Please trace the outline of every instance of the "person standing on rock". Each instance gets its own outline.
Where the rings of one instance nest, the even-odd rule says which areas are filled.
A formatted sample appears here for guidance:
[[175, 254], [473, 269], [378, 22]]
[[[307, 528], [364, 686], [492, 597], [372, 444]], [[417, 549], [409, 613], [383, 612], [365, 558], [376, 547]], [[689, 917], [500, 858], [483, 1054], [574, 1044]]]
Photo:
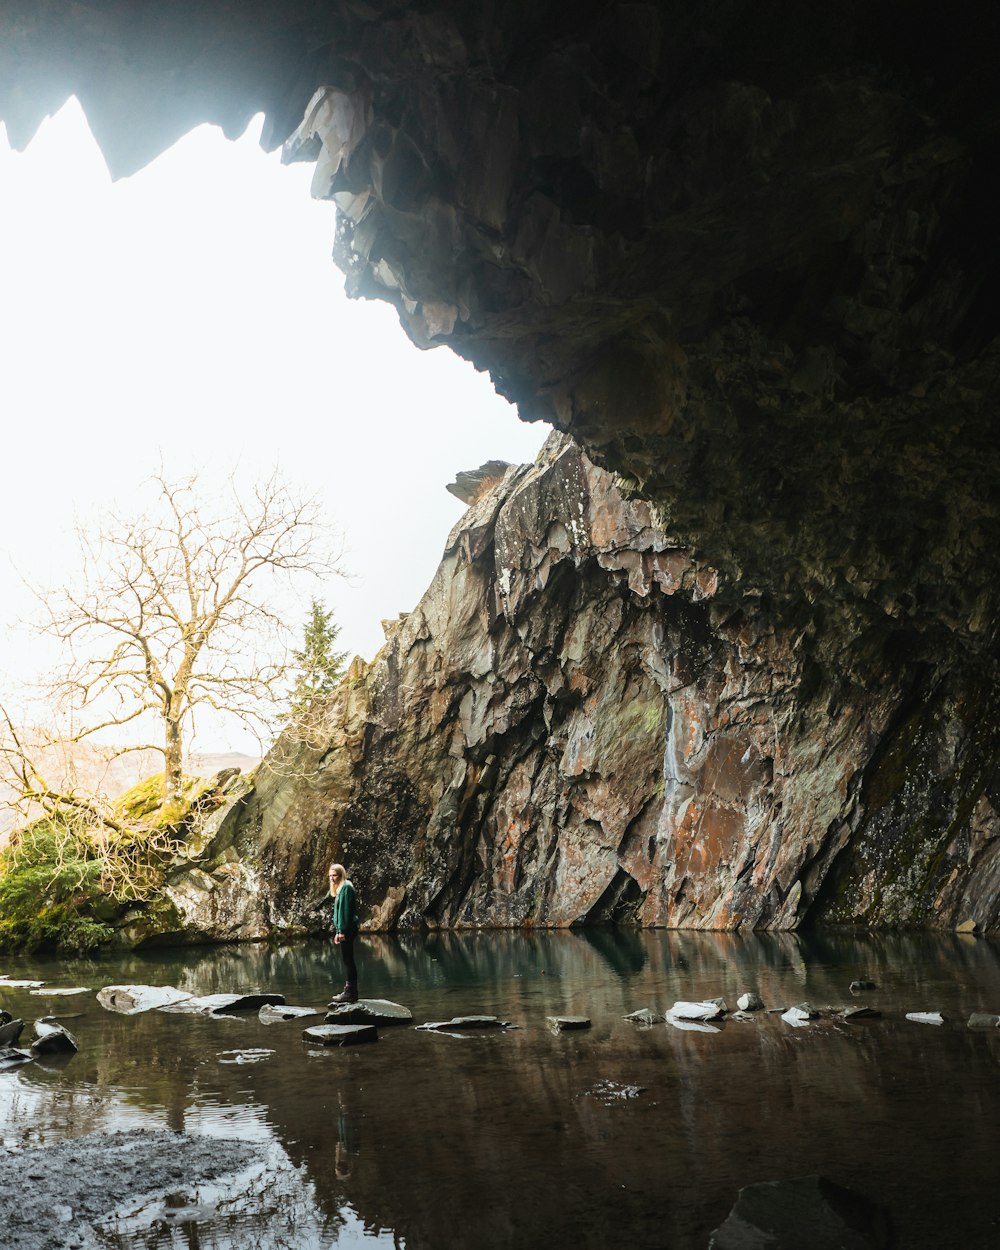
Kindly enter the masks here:
[[339, 946], [345, 970], [346, 980], [343, 991], [331, 999], [331, 1004], [342, 1003], [353, 1003], [358, 1001], [358, 977], [354, 949], [360, 922], [358, 914], [356, 893], [352, 882], [347, 879], [345, 868], [337, 863], [331, 863], [329, 870], [329, 894], [333, 900], [331, 927], [334, 933], [334, 944]]

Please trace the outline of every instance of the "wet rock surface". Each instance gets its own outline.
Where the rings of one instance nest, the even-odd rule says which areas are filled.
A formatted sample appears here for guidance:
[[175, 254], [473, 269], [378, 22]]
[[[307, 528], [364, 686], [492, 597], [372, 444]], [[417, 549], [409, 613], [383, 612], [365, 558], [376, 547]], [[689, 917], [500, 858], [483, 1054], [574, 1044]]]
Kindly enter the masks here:
[[246, 1167], [263, 1156], [260, 1146], [217, 1138], [200, 1138], [167, 1132], [146, 1130], [120, 1133], [97, 1133], [53, 1146], [0, 1155], [0, 1224], [4, 1231], [4, 1243], [17, 1250], [94, 1250], [105, 1243], [96, 1230], [121, 1207], [135, 1204], [140, 1198], [196, 1185]]
[[590, 1029], [592, 1025], [591, 1018], [584, 1016], [570, 1015], [546, 1016], [546, 1022], [554, 1032], [579, 1031]]
[[286, 1004], [278, 1005], [265, 1004], [259, 1008], [258, 1017], [263, 1024], [273, 1024], [318, 1015], [317, 1009], [306, 1007], [291, 1006]]
[[174, 987], [161, 986], [128, 985], [130, 986], [107, 986], [98, 991], [97, 1000], [107, 1010], [127, 1015], [132, 1015], [169, 1006], [190, 998], [190, 994]]
[[511, 1027], [509, 1021], [505, 1021], [496, 1016], [484, 1015], [467, 1015], [454, 1017], [446, 1021], [426, 1022], [416, 1027], [421, 1030], [432, 1031], [445, 1031], [486, 1030], [505, 1029]]
[[384, 999], [361, 999], [357, 1003], [332, 1005], [326, 1017], [327, 1023], [364, 1024], [373, 1024], [380, 1027], [411, 1024], [413, 1020], [412, 1011], [401, 1005]]
[[378, 1040], [377, 1028], [369, 1024], [325, 1024], [307, 1028], [303, 1034], [303, 1040], [310, 1044], [325, 1047], [340, 1047], [371, 1043]]
[[188, 996], [175, 1002], [163, 1005], [157, 1009], [172, 1014], [193, 1014], [216, 1015], [234, 1013], [254, 1012], [265, 1006], [282, 1006], [285, 1000], [283, 995], [276, 993], [246, 992], [248, 993], [220, 993], [202, 996]]

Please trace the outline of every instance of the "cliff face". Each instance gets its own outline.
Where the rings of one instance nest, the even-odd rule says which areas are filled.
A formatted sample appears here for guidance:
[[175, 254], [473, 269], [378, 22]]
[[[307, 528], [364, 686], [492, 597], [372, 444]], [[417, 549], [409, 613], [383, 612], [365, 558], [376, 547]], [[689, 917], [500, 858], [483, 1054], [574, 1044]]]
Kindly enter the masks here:
[[[879, 924], [995, 925], [1000, 868], [995, 762], [998, 739], [996, 710], [960, 664], [925, 688], [827, 679], [802, 646], [802, 634], [769, 623], [755, 600], [739, 611], [727, 606], [716, 572], [698, 564], [653, 522], [648, 504], [625, 501], [610, 475], [592, 465], [573, 443], [554, 435], [535, 465], [509, 469], [502, 483], [474, 502], [450, 536], [439, 571], [420, 605], [400, 622], [371, 667], [356, 666], [303, 741], [282, 740], [258, 771], [256, 787], [220, 825], [226, 837], [202, 857], [227, 855], [255, 880], [227, 921], [226, 936], [256, 936], [278, 927], [308, 925], [331, 858], [346, 861], [359, 883], [374, 926], [553, 925], [606, 921], [712, 928], [792, 928], [810, 920]], [[189, 901], [189, 926], [219, 933], [212, 895], [174, 884]]]

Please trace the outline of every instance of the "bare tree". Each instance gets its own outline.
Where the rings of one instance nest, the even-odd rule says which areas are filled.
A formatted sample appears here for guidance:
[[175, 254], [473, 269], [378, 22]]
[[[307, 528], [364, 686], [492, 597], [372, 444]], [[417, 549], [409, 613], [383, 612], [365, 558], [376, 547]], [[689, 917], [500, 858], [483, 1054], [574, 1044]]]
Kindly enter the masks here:
[[131, 743], [119, 750], [158, 750], [164, 758], [164, 796], [180, 796], [185, 745], [198, 709], [230, 714], [260, 731], [268, 712], [283, 696], [286, 671], [283, 619], [269, 603], [279, 576], [337, 571], [314, 501], [297, 499], [276, 477], [257, 485], [248, 499], [233, 489], [230, 504], [219, 512], [200, 499], [195, 479], [170, 482], [161, 472], [153, 480], [157, 496], [150, 514], [129, 518], [111, 515], [95, 534], [80, 530], [81, 588], [44, 595], [47, 631], [68, 645], [71, 660], [50, 686], [53, 694], [71, 710], [74, 726], [68, 736], [73, 741], [156, 720], [163, 741]]

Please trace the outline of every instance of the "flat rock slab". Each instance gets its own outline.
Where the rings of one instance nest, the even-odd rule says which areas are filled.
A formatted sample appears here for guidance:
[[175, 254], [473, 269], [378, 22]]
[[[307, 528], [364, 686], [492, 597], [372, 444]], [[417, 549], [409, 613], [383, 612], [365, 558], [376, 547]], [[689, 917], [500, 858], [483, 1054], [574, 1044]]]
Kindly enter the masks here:
[[905, 1018], [910, 1021], [924, 1024], [937, 1025], [942, 1025], [944, 1022], [944, 1016], [939, 1012], [912, 1012], [906, 1014]]
[[13, 979], [6, 976], [0, 976], [0, 990], [5, 988], [32, 989], [39, 989], [45, 986], [45, 981], [18, 979]]
[[417, 1027], [422, 1030], [435, 1031], [485, 1029], [503, 1029], [511, 1027], [510, 1022], [501, 1020], [496, 1016], [476, 1015], [454, 1017], [449, 1021], [427, 1022]]
[[893, 1241], [887, 1214], [865, 1197], [818, 1176], [808, 1176], [774, 1182], [751, 1185], [740, 1190], [738, 1199], [726, 1221], [712, 1232], [708, 1245], [710, 1250], [802, 1250], [887, 1250]]
[[130, 1015], [139, 1014], [150, 1010], [159, 1009], [187, 1000], [191, 997], [189, 993], [170, 986], [126, 985], [106, 986], [97, 992], [97, 1000], [104, 1009], [121, 1014]]
[[35, 1039], [31, 1046], [32, 1056], [66, 1053], [75, 1053], [79, 1048], [76, 1038], [66, 1029], [61, 1025], [39, 1020], [34, 1023]]
[[305, 1029], [303, 1033], [303, 1040], [308, 1043], [325, 1047], [346, 1046], [375, 1042], [379, 1039], [376, 1027], [370, 1024], [340, 1025], [323, 1024]]
[[90, 988], [86, 987], [75, 987], [71, 988], [48, 988], [34, 989], [30, 991], [30, 995], [48, 998], [53, 997], [64, 997], [75, 996], [92, 992]]
[[29, 1053], [10, 1046], [2, 1046], [0, 1050], [0, 1072], [16, 1068], [33, 1061], [33, 1056]]
[[545, 1019], [554, 1032], [569, 1031], [577, 1031], [589, 1029], [593, 1026], [590, 1018], [582, 1016], [550, 1016]]
[[285, 1002], [284, 995], [265, 993], [251, 992], [242, 994], [218, 994], [196, 997], [189, 997], [159, 1009], [165, 1012], [181, 1014], [194, 1014], [215, 1015], [259, 1010], [262, 1006], [282, 1006]]
[[264, 1024], [272, 1024], [319, 1015], [318, 1010], [312, 1008], [287, 1005], [274, 1005], [266, 1004], [260, 1008], [258, 1015], [259, 1020]]
[[642, 1027], [648, 1027], [663, 1022], [665, 1017], [652, 1011], [651, 1009], [643, 1008], [626, 1015], [624, 1019]]
[[704, 1021], [719, 1019], [725, 1014], [725, 1004], [720, 1000], [707, 1000], [698, 1002], [676, 1001], [667, 1014], [668, 1020]]
[[403, 1025], [412, 1023], [413, 1017], [412, 1012], [402, 1005], [386, 1000], [362, 999], [352, 1004], [339, 1004], [331, 1008], [326, 1017], [327, 1023], [358, 1024], [370, 1024], [382, 1026]]
[[973, 1012], [970, 1016], [968, 1022], [968, 1027], [973, 1029], [992, 1028], [996, 1028], [1000, 1023], [1000, 1016], [994, 1014], [982, 1012]]

